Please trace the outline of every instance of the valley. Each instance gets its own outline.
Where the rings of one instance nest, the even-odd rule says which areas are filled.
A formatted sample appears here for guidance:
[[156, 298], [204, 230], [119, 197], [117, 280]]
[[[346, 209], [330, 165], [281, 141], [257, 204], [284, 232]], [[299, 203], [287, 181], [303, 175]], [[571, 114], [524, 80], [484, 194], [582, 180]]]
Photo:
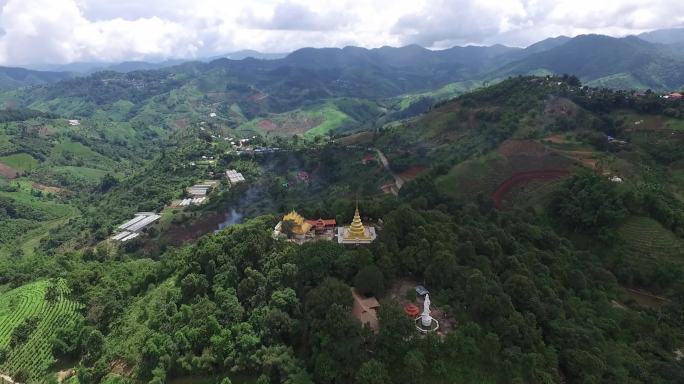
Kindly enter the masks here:
[[684, 84], [676, 55], [664, 44], [639, 39], [589, 35], [546, 40], [526, 48], [468, 46], [433, 51], [421, 47], [301, 49], [285, 56], [189, 62], [124, 72], [108, 70], [52, 81], [47, 78], [0, 92], [0, 131], [0, 375], [19, 383], [360, 383], [670, 383], [684, 380], [680, 356], [684, 331], [684, 99], [676, 96]]

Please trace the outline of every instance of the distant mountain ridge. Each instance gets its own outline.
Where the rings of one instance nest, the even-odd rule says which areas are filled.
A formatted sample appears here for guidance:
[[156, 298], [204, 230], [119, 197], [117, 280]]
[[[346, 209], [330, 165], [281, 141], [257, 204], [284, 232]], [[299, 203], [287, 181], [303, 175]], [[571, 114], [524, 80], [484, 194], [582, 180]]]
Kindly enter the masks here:
[[651, 43], [634, 36], [619, 38], [600, 35], [580, 35], [552, 48], [531, 54], [521, 59], [510, 62], [495, 72], [495, 76], [502, 77], [513, 75], [545, 72], [576, 75], [585, 82], [592, 82], [612, 88], [640, 88], [669, 89], [681, 87], [684, 83], [684, 57], [677, 57], [668, 47]]
[[671, 29], [665, 29], [647, 32], [637, 35], [637, 37], [641, 39], [652, 43], [667, 44], [680, 44], [684, 43], [684, 28], [673, 28]]
[[0, 89], [7, 89], [54, 83], [74, 76], [68, 72], [46, 71], [37, 71], [23, 68], [13, 67], [0, 67]]
[[[393, 97], [401, 94], [434, 89], [454, 82], [480, 80], [495, 80], [517, 75], [532, 74], [574, 74], [587, 84], [615, 88], [647, 88], [667, 90], [681, 88], [684, 83], [684, 42], [676, 42], [681, 30], [653, 31], [640, 37], [632, 36], [617, 38], [600, 35], [560, 36], [543, 40], [523, 49], [500, 45], [455, 47], [442, 50], [432, 50], [416, 45], [395, 48], [386, 46], [372, 49], [349, 46], [342, 48], [303, 48], [288, 54], [267, 54], [246, 50], [223, 55], [210, 61], [170, 61], [155, 63], [133, 61], [104, 66], [96, 69], [127, 73], [135, 71], [162, 71], [168, 74], [180, 73], [197, 78], [220, 78], [221, 83], [241, 84], [245, 89], [256, 88], [288, 97], [302, 98], [309, 97], [319, 98], [343, 96], [373, 98]], [[16, 74], [21, 69], [14, 69], [13, 74], [0, 79], [0, 88], [11, 88], [48, 84], [75, 76], [62, 72], [31, 71], [32, 76]], [[649, 42], [643, 39], [675, 42], [671, 44]]]

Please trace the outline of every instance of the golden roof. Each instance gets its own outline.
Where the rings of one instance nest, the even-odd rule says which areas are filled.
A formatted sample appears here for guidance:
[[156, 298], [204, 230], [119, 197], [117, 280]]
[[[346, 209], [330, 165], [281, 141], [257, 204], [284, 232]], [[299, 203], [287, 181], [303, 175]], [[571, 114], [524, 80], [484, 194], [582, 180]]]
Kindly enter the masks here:
[[357, 204], [354, 217], [351, 224], [348, 229], [344, 236], [345, 239], [354, 240], [370, 240], [371, 238], [366, 233], [364, 225], [362, 223]]
[[307, 223], [304, 218], [300, 215], [293, 209], [292, 211], [284, 216], [282, 220], [285, 221], [290, 221], [294, 223], [294, 225], [292, 229], [292, 233], [299, 235], [307, 234], [311, 229], [311, 224]]

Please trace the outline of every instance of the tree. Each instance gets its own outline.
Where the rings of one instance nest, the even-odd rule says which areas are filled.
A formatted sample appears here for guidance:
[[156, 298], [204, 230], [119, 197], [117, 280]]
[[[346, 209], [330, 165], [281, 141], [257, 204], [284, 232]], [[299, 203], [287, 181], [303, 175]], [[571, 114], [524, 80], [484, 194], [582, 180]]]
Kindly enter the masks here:
[[592, 171], [587, 170], [578, 173], [565, 183], [562, 189], [553, 195], [550, 205], [551, 215], [567, 226], [581, 232], [587, 232], [603, 230], [612, 225], [625, 216], [626, 212], [622, 199], [613, 183], [606, 178]]
[[389, 361], [394, 361], [401, 358], [409, 347], [407, 341], [416, 331], [412, 319], [408, 318], [399, 304], [393, 301], [387, 301], [380, 306], [378, 314], [379, 326], [380, 332], [378, 337], [379, 355], [385, 357]]
[[378, 267], [374, 265], [371, 265], [364, 267], [358, 272], [354, 278], [354, 283], [356, 290], [366, 296], [381, 296], [384, 292], [384, 276]]
[[351, 293], [350, 287], [341, 281], [334, 278], [327, 278], [317, 287], [312, 290], [306, 295], [305, 302], [305, 310], [307, 317], [309, 327], [315, 328], [320, 325], [320, 321], [325, 318], [330, 308], [334, 305], [339, 305], [350, 310], [352, 305], [353, 299]]
[[283, 220], [281, 223], [281, 232], [287, 236], [290, 239], [293, 235], [293, 230], [296, 224], [291, 220]]
[[53, 304], [59, 300], [60, 294], [58, 289], [55, 283], [51, 282], [48, 286], [46, 291], [45, 294], [45, 300], [52, 304]]
[[314, 341], [314, 374], [316, 382], [341, 384], [352, 381], [358, 367], [364, 358], [360, 324], [352, 318], [349, 309], [339, 304], [334, 304], [328, 308], [318, 331], [313, 335]]
[[406, 383], [420, 383], [425, 369], [426, 364], [425, 357], [421, 351], [415, 349], [408, 352], [404, 357], [401, 372], [403, 372], [402, 376]]
[[105, 342], [103, 334], [99, 330], [90, 328], [85, 328], [86, 334], [83, 338], [83, 343], [82, 347], [83, 361], [87, 363], [91, 363], [99, 359], [102, 354]]
[[194, 273], [190, 273], [182, 279], [180, 284], [182, 292], [183, 300], [185, 302], [190, 302], [196, 297], [204, 295], [207, 291], [208, 287], [208, 283], [205, 275], [201, 274]]
[[19, 383], [26, 383], [31, 377], [30, 373], [27, 369], [23, 368], [22, 368], [12, 373], [12, 375], [14, 382]]
[[355, 384], [390, 384], [391, 380], [387, 370], [383, 363], [373, 359], [371, 359], [361, 365], [355, 376]]

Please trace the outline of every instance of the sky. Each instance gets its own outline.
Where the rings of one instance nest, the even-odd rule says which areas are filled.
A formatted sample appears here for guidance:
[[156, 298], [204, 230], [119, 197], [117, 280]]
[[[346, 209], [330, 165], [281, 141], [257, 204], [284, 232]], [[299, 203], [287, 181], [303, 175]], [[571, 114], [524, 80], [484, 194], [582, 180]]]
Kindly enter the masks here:
[[459, 45], [480, 45], [503, 44], [523, 47], [548, 37], [594, 33], [621, 36], [657, 29], [684, 26], [684, 0], [355, 0], [19, 0], [0, 0], [0, 65], [22, 66], [79, 62], [115, 62], [131, 60], [159, 61], [174, 58], [198, 58], [215, 56], [244, 49], [252, 49], [264, 52], [287, 52], [304, 47], [341, 47], [349, 45], [372, 47], [418, 44], [428, 48], [439, 49]]

